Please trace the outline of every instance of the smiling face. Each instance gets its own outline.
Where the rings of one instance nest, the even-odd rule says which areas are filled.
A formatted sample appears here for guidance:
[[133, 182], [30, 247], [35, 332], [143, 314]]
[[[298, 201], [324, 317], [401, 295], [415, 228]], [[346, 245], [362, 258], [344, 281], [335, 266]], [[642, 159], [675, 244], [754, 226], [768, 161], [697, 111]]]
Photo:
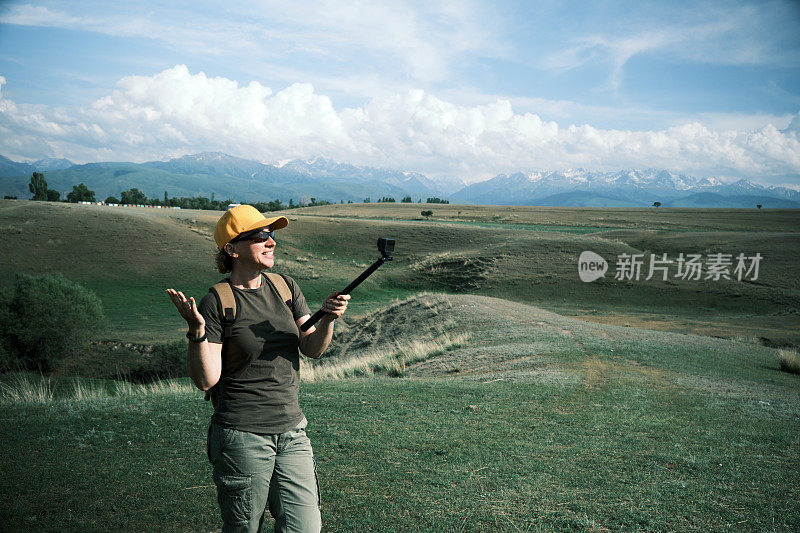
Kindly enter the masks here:
[[226, 249], [234, 260], [234, 269], [237, 265], [251, 269], [261, 270], [274, 267], [274, 250], [277, 242], [271, 237], [265, 241], [259, 242], [253, 242], [247, 239], [226, 244]]

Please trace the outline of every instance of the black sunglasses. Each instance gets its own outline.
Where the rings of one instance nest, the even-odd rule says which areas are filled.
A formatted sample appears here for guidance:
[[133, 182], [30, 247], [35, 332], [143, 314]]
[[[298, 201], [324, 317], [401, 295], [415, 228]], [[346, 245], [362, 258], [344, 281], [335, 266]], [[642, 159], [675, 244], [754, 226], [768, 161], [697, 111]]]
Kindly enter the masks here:
[[239, 235], [230, 242], [238, 242], [248, 240], [254, 243], [260, 243], [265, 242], [271, 238], [274, 240], [274, 231], [271, 231], [265, 228], [252, 233]]

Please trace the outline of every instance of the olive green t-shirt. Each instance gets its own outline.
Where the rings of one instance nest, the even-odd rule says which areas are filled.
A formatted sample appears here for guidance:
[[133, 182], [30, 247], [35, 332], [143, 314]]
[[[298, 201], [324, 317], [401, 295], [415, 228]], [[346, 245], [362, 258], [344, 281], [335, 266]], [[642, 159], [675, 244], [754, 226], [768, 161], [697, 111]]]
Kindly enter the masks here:
[[[223, 368], [219, 384], [219, 394], [213, 422], [221, 426], [254, 433], [271, 434], [283, 433], [295, 427], [304, 418], [298, 403], [299, 381], [299, 332], [295, 320], [311, 313], [302, 292], [291, 277], [283, 275], [292, 294], [292, 300], [289, 307], [281, 298], [277, 290], [266, 276], [262, 276], [261, 288], [255, 289], [232, 288], [237, 307], [237, 315], [233, 325], [231, 337], [223, 344], [222, 357]], [[204, 316], [209, 343], [223, 343], [223, 322], [218, 301], [214, 293], [210, 292], [200, 301], [199, 311]]]

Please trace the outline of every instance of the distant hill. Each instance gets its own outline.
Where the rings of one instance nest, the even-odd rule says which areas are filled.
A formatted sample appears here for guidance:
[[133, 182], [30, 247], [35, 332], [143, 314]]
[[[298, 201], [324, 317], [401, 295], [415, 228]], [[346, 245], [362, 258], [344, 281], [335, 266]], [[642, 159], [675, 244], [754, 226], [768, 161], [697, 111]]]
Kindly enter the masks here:
[[[218, 153], [202, 153], [163, 161], [141, 163], [111, 162], [82, 164], [44, 172], [49, 188], [65, 193], [71, 190], [72, 186], [82, 182], [95, 192], [98, 199], [118, 195], [121, 191], [135, 187], [141, 190], [149, 197], [162, 197], [166, 191], [170, 197], [203, 195], [240, 201], [264, 201], [278, 198], [285, 202], [315, 199], [319, 200], [360, 202], [368, 197], [374, 200], [385, 196], [394, 197], [398, 202], [407, 195], [416, 200], [434, 196], [442, 197], [459, 181], [449, 178], [443, 188], [437, 187], [437, 182], [422, 174], [342, 164], [320, 158], [307, 161], [297, 160], [270, 165]], [[30, 164], [14, 162], [4, 158], [5, 165], [0, 169], [0, 192], [25, 198], [29, 196], [27, 184], [35, 168]]]
[[421, 173], [352, 165], [318, 157], [310, 160], [291, 160], [268, 164], [215, 152], [189, 155], [169, 160], [141, 163], [109, 162], [74, 165], [67, 159], [43, 159], [33, 163], [15, 162], [0, 155], [0, 194], [29, 198], [28, 184], [32, 171], [43, 171], [49, 187], [65, 194], [81, 181], [95, 192], [98, 199], [119, 195], [121, 191], [135, 187], [151, 197], [199, 195], [241, 201], [294, 200], [298, 202], [313, 198], [332, 202], [374, 200], [387, 196], [399, 201], [409, 195], [414, 201], [437, 197], [464, 204], [608, 207], [650, 206], [657, 202], [666, 207], [731, 207], [800, 208], [800, 192], [783, 187], [765, 186], [743, 179], [733, 183], [725, 183], [714, 178], [696, 178], [666, 170], [629, 170], [613, 172], [597, 172], [580, 169], [560, 171], [521, 172], [502, 174], [485, 181], [468, 185], [457, 177], [430, 178]]
[[59, 170], [68, 168], [74, 165], [73, 161], [63, 158], [44, 158], [46, 159], [41, 159], [30, 164], [38, 171], [41, 172], [52, 170]]
[[28, 176], [35, 171], [41, 172], [69, 168], [75, 164], [67, 159], [59, 159], [49, 158], [43, 159], [33, 162], [16, 162], [0, 155], [0, 177], [9, 177]]
[[633, 205], [644, 207], [648, 204], [640, 203], [634, 204], [629, 200], [609, 195], [605, 195], [597, 194], [586, 191], [575, 191], [571, 192], [559, 193], [535, 200], [535, 203], [530, 205], [549, 206], [578, 207], [629, 207]]
[[800, 208], [800, 201], [796, 201], [764, 195], [737, 195], [725, 196], [715, 193], [708, 192], [694, 194], [662, 204], [665, 207], [717, 207], [754, 208], [758, 205], [762, 205], [763, 209], [775, 209]]
[[5, 177], [30, 176], [30, 174], [37, 170], [34, 166], [28, 163], [13, 161], [1, 155], [0, 156], [0, 176]]

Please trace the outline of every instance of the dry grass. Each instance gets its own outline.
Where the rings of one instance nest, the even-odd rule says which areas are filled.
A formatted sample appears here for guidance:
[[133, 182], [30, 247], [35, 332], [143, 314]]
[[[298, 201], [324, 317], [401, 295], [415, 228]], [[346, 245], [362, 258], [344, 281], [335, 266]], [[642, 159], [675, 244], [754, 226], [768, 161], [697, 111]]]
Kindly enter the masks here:
[[317, 381], [336, 380], [353, 376], [370, 376], [376, 374], [384, 374], [393, 377], [401, 377], [405, 375], [406, 366], [421, 361], [440, 355], [448, 351], [465, 345], [469, 338], [469, 334], [452, 335], [445, 333], [430, 340], [419, 340], [403, 343], [398, 343], [388, 347], [371, 350], [356, 356], [326, 364], [313, 365], [301, 359], [300, 378], [308, 382]]
[[800, 374], [800, 354], [797, 350], [785, 349], [781, 349], [779, 352], [780, 364], [781, 370], [791, 373]]
[[186, 379], [167, 379], [145, 384], [137, 384], [124, 381], [119, 381], [115, 382], [115, 396], [136, 395], [186, 395], [195, 394], [198, 390]]
[[49, 378], [22, 373], [16, 374], [10, 375], [8, 379], [0, 383], [0, 403], [50, 403], [53, 399], [53, 381]]
[[46, 404], [65, 401], [82, 402], [128, 396], [187, 395], [193, 394], [197, 391], [187, 379], [169, 379], [146, 384], [139, 384], [122, 381], [79, 379], [63, 382], [44, 376], [26, 373], [15, 373], [7, 376], [0, 384], [0, 404]]

